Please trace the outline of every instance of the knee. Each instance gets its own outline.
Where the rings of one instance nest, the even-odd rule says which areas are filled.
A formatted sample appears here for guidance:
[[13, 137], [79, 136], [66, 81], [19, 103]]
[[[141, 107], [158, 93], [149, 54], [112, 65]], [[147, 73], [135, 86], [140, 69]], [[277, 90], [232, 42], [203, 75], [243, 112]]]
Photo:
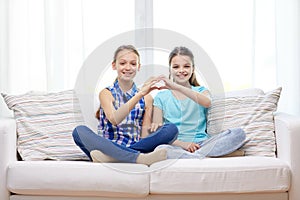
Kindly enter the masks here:
[[173, 133], [174, 136], [177, 137], [179, 131], [178, 130], [177, 126], [175, 124], [171, 123], [166, 123], [165, 125], [166, 129], [167, 127], [168, 133]]
[[246, 138], [246, 134], [242, 128], [232, 128], [234, 129], [230, 129], [231, 133], [236, 137], [240, 138], [241, 140], [245, 140]]
[[166, 129], [165, 133], [165, 137], [167, 137], [168, 143], [169, 144], [171, 144], [177, 139], [179, 131], [178, 130], [177, 126], [175, 124], [171, 123], [166, 123], [164, 126], [165, 130]]
[[85, 132], [84, 131], [87, 127], [83, 125], [78, 125], [80, 126], [75, 127], [72, 133], [73, 138], [76, 143], [80, 137], [81, 133]]
[[74, 128], [72, 133], [73, 137], [74, 137], [78, 136], [78, 132], [79, 134], [81, 127], [82, 129], [82, 125], [78, 125], [80, 126], [77, 126]]

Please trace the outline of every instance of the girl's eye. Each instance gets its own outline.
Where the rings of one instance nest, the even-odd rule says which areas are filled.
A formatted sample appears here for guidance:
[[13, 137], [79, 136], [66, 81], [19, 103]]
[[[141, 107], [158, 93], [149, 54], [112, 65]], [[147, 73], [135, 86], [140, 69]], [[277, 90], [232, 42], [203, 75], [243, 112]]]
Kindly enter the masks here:
[[187, 68], [190, 68], [192, 66], [189, 65], [187, 65], [183, 67]]
[[177, 69], [179, 67], [177, 65], [173, 65], [172, 67], [173, 69]]

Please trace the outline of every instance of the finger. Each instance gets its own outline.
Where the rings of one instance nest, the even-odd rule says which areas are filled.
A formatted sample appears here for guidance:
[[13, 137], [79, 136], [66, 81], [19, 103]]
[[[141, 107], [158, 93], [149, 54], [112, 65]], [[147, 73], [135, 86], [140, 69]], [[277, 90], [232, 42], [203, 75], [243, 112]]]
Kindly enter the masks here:
[[194, 146], [194, 151], [198, 150], [198, 147], [196, 146]]
[[159, 90], [166, 89], [171, 89], [166, 85], [158, 88]]
[[151, 84], [155, 84], [159, 82], [161, 80], [155, 79], [151, 81]]
[[191, 152], [195, 152], [198, 148], [197, 148], [196, 144], [192, 144], [190, 148], [191, 150]]
[[154, 85], [153, 87], [152, 85], [150, 89], [152, 90], [159, 89], [157, 90], [161, 89], [161, 88]]
[[156, 126], [158, 125], [153, 123], [151, 127], [151, 132], [152, 132], [156, 131], [158, 126]]
[[156, 81], [156, 77], [153, 76], [149, 78], [143, 83], [146, 85], [150, 84], [154, 81]]
[[154, 132], [155, 130], [155, 125], [153, 124], [151, 124], [151, 132]]
[[189, 152], [193, 152], [193, 148], [192, 144], [190, 144], [187, 149], [188, 149]]

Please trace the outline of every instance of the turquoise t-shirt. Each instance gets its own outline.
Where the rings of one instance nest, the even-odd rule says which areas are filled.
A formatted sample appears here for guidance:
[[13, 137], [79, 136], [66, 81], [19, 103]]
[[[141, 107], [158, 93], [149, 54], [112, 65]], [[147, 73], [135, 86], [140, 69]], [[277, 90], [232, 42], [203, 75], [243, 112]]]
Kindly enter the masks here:
[[[179, 130], [178, 139], [179, 140], [187, 142], [197, 142], [202, 141], [208, 138], [206, 131], [206, 119], [207, 109], [204, 107], [198, 104], [189, 98], [181, 100], [176, 99], [170, 90], [162, 90], [155, 96], [153, 105], [157, 107], [162, 110], [163, 114], [163, 119], [164, 123], [169, 122], [173, 123], [177, 126]], [[192, 87], [192, 90], [196, 91], [200, 93], [208, 89], [202, 86], [198, 86], [196, 87]]]

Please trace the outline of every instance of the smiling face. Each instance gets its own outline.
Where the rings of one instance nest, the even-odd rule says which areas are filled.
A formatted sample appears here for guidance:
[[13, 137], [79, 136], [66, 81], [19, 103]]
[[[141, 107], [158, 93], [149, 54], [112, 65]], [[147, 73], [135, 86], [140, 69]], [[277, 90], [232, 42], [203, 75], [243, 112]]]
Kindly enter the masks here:
[[126, 81], [132, 81], [140, 67], [139, 60], [139, 56], [134, 52], [130, 50], [125, 50], [127, 49], [120, 51], [117, 55], [116, 59], [112, 64], [112, 66], [113, 70], [117, 70], [118, 78], [119, 80]]
[[189, 80], [191, 78], [194, 69], [192, 61], [189, 56], [179, 55], [177, 55], [173, 57], [170, 63], [170, 74], [174, 81], [179, 84], [184, 85], [190, 85]]

